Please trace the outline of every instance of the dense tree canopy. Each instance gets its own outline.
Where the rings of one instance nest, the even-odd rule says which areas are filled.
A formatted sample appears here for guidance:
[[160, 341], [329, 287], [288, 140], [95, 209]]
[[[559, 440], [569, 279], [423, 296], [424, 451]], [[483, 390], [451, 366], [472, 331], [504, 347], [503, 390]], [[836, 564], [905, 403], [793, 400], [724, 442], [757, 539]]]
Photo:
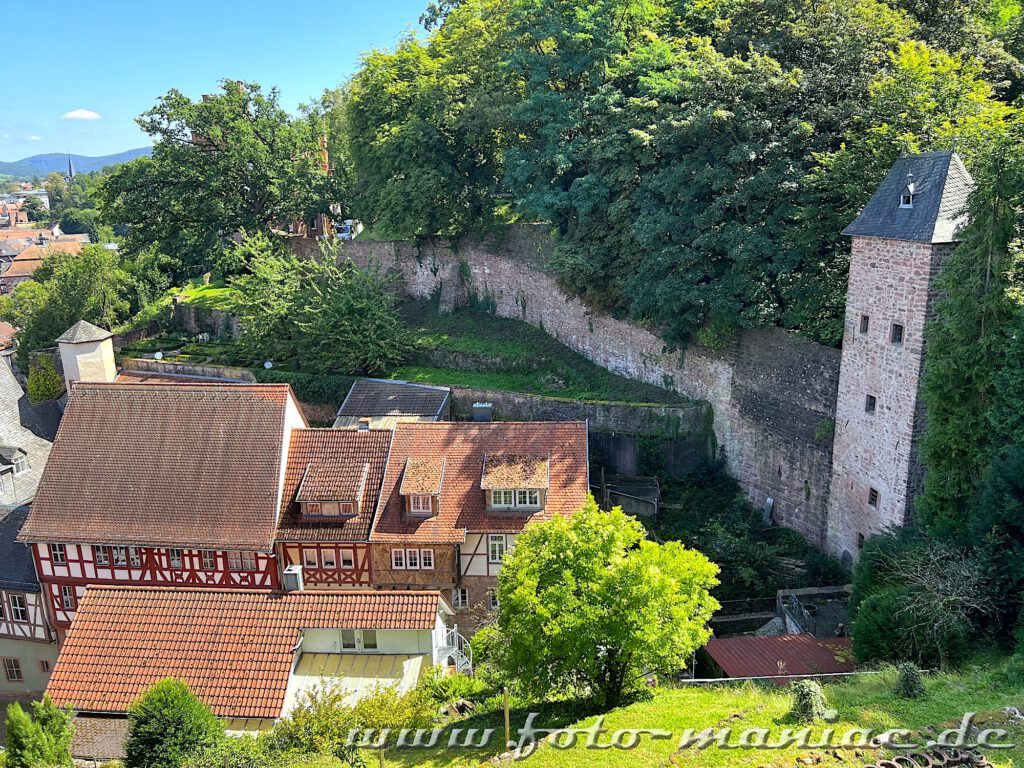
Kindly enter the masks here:
[[782, 324], [832, 344], [840, 339], [849, 247], [839, 235], [899, 153], [957, 146], [972, 167], [1004, 132], [1021, 79], [1019, 6], [999, 0], [962, 0], [951, 4], [892, 0], [723, 0], [681, 5], [655, 0], [602, 0], [584, 5], [567, 0], [435, 2], [424, 15], [427, 37], [409, 37], [390, 52], [373, 51], [353, 81], [346, 125], [360, 216], [394, 235], [458, 234], [506, 213], [507, 200], [521, 217], [551, 224], [558, 237], [553, 267], [566, 287], [598, 306], [650, 322], [669, 342], [722, 342], [734, 328]]
[[179, 274], [196, 274], [215, 267], [234, 235], [243, 230], [254, 233], [285, 227], [291, 220], [310, 221], [317, 213], [327, 213], [339, 196], [333, 178], [320, 170], [319, 140], [324, 128], [316, 109], [300, 117], [292, 117], [280, 107], [276, 90], [266, 93], [257, 85], [225, 80], [221, 92], [195, 103], [174, 89], [138, 119], [139, 125], [154, 141], [153, 157], [138, 159], [117, 168], [104, 183], [101, 195], [106, 220], [125, 235], [125, 248], [131, 253], [154, 247], [180, 261]]

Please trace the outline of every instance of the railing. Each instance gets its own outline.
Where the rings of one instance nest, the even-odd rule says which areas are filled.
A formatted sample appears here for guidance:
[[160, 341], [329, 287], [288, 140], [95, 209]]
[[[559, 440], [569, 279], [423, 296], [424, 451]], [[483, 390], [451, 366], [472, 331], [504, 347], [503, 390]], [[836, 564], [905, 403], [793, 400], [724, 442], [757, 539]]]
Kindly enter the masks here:
[[442, 658], [452, 658], [455, 664], [456, 670], [461, 673], [472, 674], [472, 649], [470, 644], [458, 631], [458, 626], [446, 630], [444, 645], [441, 649]]

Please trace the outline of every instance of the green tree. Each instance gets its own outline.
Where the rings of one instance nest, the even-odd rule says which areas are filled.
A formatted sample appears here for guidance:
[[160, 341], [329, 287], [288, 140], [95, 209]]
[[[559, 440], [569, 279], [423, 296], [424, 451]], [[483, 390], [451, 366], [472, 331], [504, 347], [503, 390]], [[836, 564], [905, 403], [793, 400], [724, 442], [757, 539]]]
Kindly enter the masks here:
[[130, 708], [128, 736], [125, 745], [125, 768], [179, 768], [187, 758], [214, 744], [224, 736], [223, 724], [210, 712], [208, 707], [193, 695], [186, 684], [178, 680], [168, 678], [157, 683], [145, 692]]
[[971, 219], [961, 242], [942, 271], [936, 285], [945, 297], [936, 306], [938, 319], [926, 328], [927, 353], [922, 381], [922, 396], [928, 411], [927, 429], [920, 445], [926, 469], [923, 492], [916, 503], [922, 526], [939, 535], [964, 537], [968, 529], [971, 504], [975, 498], [985, 466], [1000, 446], [994, 442], [988, 419], [995, 394], [994, 382], [1007, 350], [1007, 331], [1016, 319], [1014, 287], [1022, 284], [1013, 269], [1019, 258], [1020, 219], [1024, 206], [1024, 163], [1020, 162], [1018, 140], [1003, 142], [976, 170], [977, 187], [967, 208]]
[[60, 217], [64, 209], [69, 190], [67, 181], [63, 175], [57, 172], [50, 172], [44, 181], [43, 186], [47, 193], [49, 201], [50, 211], [52, 215], [55, 219]]
[[34, 196], [28, 196], [24, 201], [22, 208], [26, 214], [30, 222], [44, 222], [50, 220], [50, 215], [40, 199]]
[[310, 221], [319, 213], [327, 213], [340, 196], [334, 178], [321, 172], [319, 142], [324, 127], [318, 114], [292, 117], [280, 107], [276, 89], [265, 93], [258, 84], [224, 81], [220, 93], [195, 103], [175, 89], [168, 92], [155, 106], [137, 119], [140, 126], [154, 141], [152, 158], [141, 158], [116, 168], [100, 187], [101, 206], [105, 220], [124, 233], [126, 251], [133, 253], [152, 246], [179, 259], [178, 277], [198, 274], [209, 270], [240, 231], [270, 233], [293, 220]]
[[27, 396], [31, 402], [36, 403], [57, 398], [63, 393], [65, 386], [63, 381], [56, 369], [52, 358], [47, 354], [43, 353], [30, 359], [27, 386]]
[[34, 768], [72, 765], [70, 746], [74, 731], [72, 712], [55, 706], [47, 695], [41, 701], [31, 703], [31, 716], [16, 702], [9, 704], [7, 710], [5, 768]]
[[358, 268], [349, 260], [338, 265], [335, 250], [326, 245], [319, 259], [303, 260], [274, 248], [271, 240], [256, 235], [235, 249], [245, 253], [237, 257], [248, 263], [248, 273], [232, 279], [231, 286], [237, 290], [236, 311], [241, 327], [241, 341], [253, 354], [280, 362], [290, 361], [307, 370], [372, 375], [386, 372], [404, 358], [409, 349], [408, 337], [397, 311], [391, 287], [374, 272]]
[[21, 283], [0, 304], [0, 315], [19, 329], [18, 338], [23, 349], [29, 351], [52, 346], [56, 338], [77, 321], [83, 319], [106, 328], [112, 328], [128, 316], [133, 306], [129, 300], [131, 277], [121, 268], [118, 256], [99, 245], [86, 245], [77, 256], [58, 251], [50, 254], [34, 274], [32, 280]]
[[617, 508], [605, 514], [591, 498], [575, 515], [529, 524], [517, 539], [516, 548], [505, 556], [498, 583], [499, 625], [503, 647], [497, 663], [528, 695], [541, 696], [564, 692], [594, 696], [606, 707], [618, 706], [624, 694], [637, 688], [645, 671], [675, 673], [710, 636], [707, 623], [719, 604], [710, 596], [718, 570], [705, 556], [676, 542], [660, 545], [648, 541], [643, 526]]

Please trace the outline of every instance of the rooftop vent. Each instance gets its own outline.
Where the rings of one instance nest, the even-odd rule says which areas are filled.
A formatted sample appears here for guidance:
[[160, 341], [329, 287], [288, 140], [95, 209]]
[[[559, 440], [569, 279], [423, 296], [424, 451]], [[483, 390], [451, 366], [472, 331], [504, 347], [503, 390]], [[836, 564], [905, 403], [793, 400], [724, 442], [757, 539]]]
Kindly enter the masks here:
[[370, 430], [371, 422], [369, 418], [365, 417], [360, 418], [358, 425], [358, 431], [364, 432]]
[[475, 402], [472, 407], [472, 416], [474, 422], [483, 423], [488, 423], [493, 421], [493, 404], [488, 402]]
[[304, 587], [303, 568], [297, 564], [287, 566], [284, 570], [282, 584], [284, 592], [293, 592], [302, 591]]

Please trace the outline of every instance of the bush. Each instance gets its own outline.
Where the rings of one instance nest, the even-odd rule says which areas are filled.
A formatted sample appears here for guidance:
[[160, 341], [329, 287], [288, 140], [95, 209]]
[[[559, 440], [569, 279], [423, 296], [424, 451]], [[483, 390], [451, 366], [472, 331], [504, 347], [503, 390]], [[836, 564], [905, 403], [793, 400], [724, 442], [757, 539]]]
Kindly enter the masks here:
[[261, 367], [253, 369], [258, 382], [265, 383], [285, 383], [290, 384], [297, 398], [304, 403], [323, 404], [339, 407], [355, 379], [351, 376], [328, 374], [303, 373], [276, 369], [268, 370]]
[[31, 402], [36, 403], [57, 398], [62, 394], [65, 388], [63, 379], [57, 372], [52, 358], [48, 355], [40, 354], [31, 358], [27, 385], [27, 394]]
[[824, 719], [827, 708], [827, 704], [823, 690], [818, 682], [811, 680], [799, 680], [792, 685], [794, 697], [794, 703], [790, 715], [792, 719], [804, 723], [809, 723]]
[[51, 766], [68, 766], [72, 764], [70, 746], [73, 735], [72, 712], [55, 706], [47, 695], [41, 702], [33, 702], [31, 717], [16, 701], [7, 707], [7, 751], [4, 756], [6, 768], [35, 768], [40, 765]]
[[125, 768], [179, 768], [190, 755], [211, 747], [224, 736], [223, 726], [206, 705], [195, 697], [184, 682], [167, 678], [149, 689], [129, 709], [129, 729], [125, 747]]
[[905, 663], [899, 666], [897, 673], [897, 680], [895, 688], [895, 692], [897, 696], [903, 699], [914, 699], [922, 697], [926, 692], [921, 674], [916, 665]]
[[356, 748], [348, 744], [350, 730], [359, 727], [353, 708], [346, 704], [347, 692], [339, 685], [325, 684], [304, 692], [290, 714], [275, 725], [268, 739], [273, 750], [278, 753], [293, 753], [331, 755], [355, 765], [360, 758]]
[[431, 674], [422, 679], [418, 687], [424, 696], [434, 704], [440, 706], [444, 706], [462, 699], [477, 702], [492, 692], [486, 682], [478, 677], [471, 677], [464, 675], [448, 675], [443, 667], [439, 666], [433, 669]]

